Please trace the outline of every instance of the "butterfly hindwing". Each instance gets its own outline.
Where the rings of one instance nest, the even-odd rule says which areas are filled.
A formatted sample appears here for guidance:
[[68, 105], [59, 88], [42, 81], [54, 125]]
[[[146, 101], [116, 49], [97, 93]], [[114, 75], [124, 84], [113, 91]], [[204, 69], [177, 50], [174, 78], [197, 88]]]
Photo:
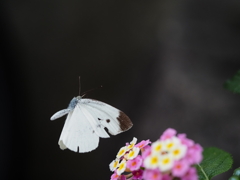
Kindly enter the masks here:
[[80, 107], [78, 103], [73, 111], [69, 112], [69, 113], [66, 120], [59, 140], [59, 144], [61, 149], [65, 149], [67, 148], [73, 151], [82, 153], [91, 151], [97, 148], [99, 141], [99, 137], [95, 132], [87, 117], [85, 116]]

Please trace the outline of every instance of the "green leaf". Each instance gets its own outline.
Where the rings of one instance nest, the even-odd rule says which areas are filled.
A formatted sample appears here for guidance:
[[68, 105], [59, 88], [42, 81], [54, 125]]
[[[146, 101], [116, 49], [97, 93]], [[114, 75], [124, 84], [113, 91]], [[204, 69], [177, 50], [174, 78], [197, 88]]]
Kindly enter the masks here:
[[224, 84], [224, 88], [228, 89], [229, 90], [234, 93], [239, 93], [240, 95], [240, 69], [231, 79], [226, 81]]
[[211, 148], [205, 148], [203, 154], [203, 161], [199, 164], [196, 166], [198, 171], [199, 180], [209, 180], [213, 177], [222, 173], [225, 172], [231, 168], [233, 161], [233, 160], [230, 154], [220, 149], [213, 147], [209, 147]]

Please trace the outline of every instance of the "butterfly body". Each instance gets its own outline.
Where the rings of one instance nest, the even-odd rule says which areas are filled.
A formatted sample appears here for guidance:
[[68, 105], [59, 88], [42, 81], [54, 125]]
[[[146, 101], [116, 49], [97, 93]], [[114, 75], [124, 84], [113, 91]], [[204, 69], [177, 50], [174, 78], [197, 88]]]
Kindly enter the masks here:
[[68, 106], [68, 109], [74, 109], [77, 104], [79, 101], [80, 99], [81, 101], [81, 96], [76, 96], [78, 97], [74, 97], [70, 102]]
[[[100, 101], [86, 98], [82, 98], [81, 95], [73, 98], [70, 102], [68, 107], [54, 114], [51, 118], [51, 120], [54, 120], [68, 114], [58, 143], [61, 149], [65, 149], [67, 148], [73, 151], [82, 153], [91, 151], [97, 148], [99, 141], [99, 137], [106, 138], [110, 137], [109, 134], [116, 135], [127, 130], [131, 128], [133, 124], [132, 123], [128, 116], [121, 111], [112, 106]], [[107, 134], [106, 129], [108, 132]]]

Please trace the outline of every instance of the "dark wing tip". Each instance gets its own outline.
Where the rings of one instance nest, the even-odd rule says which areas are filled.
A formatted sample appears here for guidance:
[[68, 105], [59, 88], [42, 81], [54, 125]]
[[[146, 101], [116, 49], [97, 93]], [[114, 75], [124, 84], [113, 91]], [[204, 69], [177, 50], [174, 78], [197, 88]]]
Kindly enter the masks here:
[[123, 131], [125, 131], [129, 129], [133, 126], [133, 124], [130, 119], [126, 114], [121, 111], [119, 111], [119, 116], [117, 118], [119, 122], [120, 126], [120, 129]]

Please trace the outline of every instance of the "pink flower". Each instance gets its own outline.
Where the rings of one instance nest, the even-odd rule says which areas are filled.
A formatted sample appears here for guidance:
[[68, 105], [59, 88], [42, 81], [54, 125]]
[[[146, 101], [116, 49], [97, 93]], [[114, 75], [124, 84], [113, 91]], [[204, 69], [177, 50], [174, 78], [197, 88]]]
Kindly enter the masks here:
[[140, 149], [146, 146], [152, 142], [148, 139], [149, 140], [144, 140], [134, 146], [139, 148], [140, 148]]
[[177, 131], [175, 129], [169, 128], [166, 130], [165, 130], [160, 138], [160, 140], [165, 140], [170, 138], [176, 135]]
[[198, 180], [198, 177], [196, 169], [193, 167], [189, 168], [189, 169], [185, 176], [183, 176], [181, 180]]
[[200, 163], [203, 157], [202, 158], [202, 154], [203, 148], [198, 144], [197, 144], [193, 145], [194, 146], [188, 148], [187, 153], [185, 159], [191, 164], [193, 164]]
[[182, 144], [187, 145], [185, 146], [190, 147], [194, 145], [194, 141], [190, 139], [189, 140], [186, 136], [186, 134], [178, 134], [178, 138], [181, 140]]
[[177, 134], [176, 130], [171, 128], [167, 128], [157, 141], [151, 144], [150, 140], [143, 140], [136, 145], [137, 139], [134, 137], [132, 141], [122, 148], [123, 153], [117, 153], [117, 159], [113, 161], [120, 161], [119, 166], [117, 163], [114, 173], [111, 177], [111, 180], [170, 180], [174, 179], [189, 180], [198, 180], [197, 169], [192, 165], [200, 163], [203, 158], [202, 151], [203, 153], [203, 148], [192, 140], [187, 138], [186, 134]]
[[164, 175], [163, 175], [161, 180], [172, 180], [172, 177], [170, 175], [166, 174]]
[[146, 169], [143, 173], [143, 179], [148, 180], [161, 180], [162, 179], [162, 175], [158, 169], [150, 170], [151, 169]]
[[195, 150], [195, 154], [194, 158], [195, 156], [194, 160], [194, 164], [197, 164], [201, 162], [203, 158], [202, 154], [203, 150], [203, 149], [199, 144], [195, 144], [195, 145], [191, 147], [191, 148]]
[[119, 179], [120, 180], [126, 180], [126, 176], [125, 175], [121, 175]]
[[181, 160], [183, 161], [176, 161], [174, 164], [172, 171], [173, 176], [178, 177], [183, 177], [185, 175], [189, 168], [189, 165], [187, 161]]
[[128, 160], [127, 163], [127, 168], [128, 168], [132, 171], [138, 170], [141, 166], [142, 164], [142, 158], [139, 154], [137, 157], [131, 160]]
[[133, 176], [132, 179], [142, 179], [143, 171], [144, 170], [140, 169], [136, 171], [134, 171], [132, 172]]
[[120, 176], [115, 172], [111, 175], [111, 179], [109, 180], [118, 180], [118, 179]]
[[142, 149], [142, 159], [144, 159], [151, 154], [151, 146], [148, 145], [146, 146]]

